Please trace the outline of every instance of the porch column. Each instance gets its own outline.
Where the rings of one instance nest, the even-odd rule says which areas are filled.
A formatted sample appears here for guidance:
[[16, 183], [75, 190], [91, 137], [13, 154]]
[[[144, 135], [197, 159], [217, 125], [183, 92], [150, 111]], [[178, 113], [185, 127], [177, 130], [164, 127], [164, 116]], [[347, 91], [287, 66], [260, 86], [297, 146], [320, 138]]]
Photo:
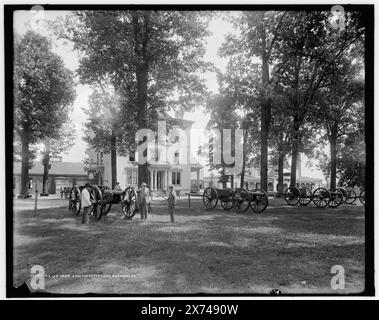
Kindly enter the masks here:
[[199, 178], [200, 174], [199, 171], [200, 171], [198, 168], [197, 173], [197, 189], [200, 190], [199, 182]]
[[154, 170], [154, 190], [158, 189], [157, 188], [157, 170]]
[[168, 173], [170, 173], [168, 169], [167, 172], [167, 188], [170, 184], [170, 174]]
[[163, 176], [161, 184], [162, 185], [162, 189], [167, 189], [166, 182], [167, 181], [166, 176], [166, 170], [163, 171]]

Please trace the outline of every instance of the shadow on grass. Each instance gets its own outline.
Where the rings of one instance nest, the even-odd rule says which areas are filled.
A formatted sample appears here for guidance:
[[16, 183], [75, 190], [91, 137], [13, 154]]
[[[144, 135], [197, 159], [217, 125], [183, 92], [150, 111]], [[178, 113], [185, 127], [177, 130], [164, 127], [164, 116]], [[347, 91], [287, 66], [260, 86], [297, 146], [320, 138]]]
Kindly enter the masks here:
[[257, 293], [266, 294], [273, 288], [280, 288], [283, 293], [334, 293], [330, 287], [330, 267], [338, 263], [346, 268], [346, 290], [342, 293], [362, 291], [364, 286], [364, 223], [362, 207], [352, 208], [348, 211], [327, 209], [322, 211], [312, 208], [298, 208], [275, 206], [269, 207], [264, 213], [256, 215], [238, 214], [222, 210], [204, 211], [201, 202], [195, 203], [191, 202], [192, 208], [184, 208], [179, 201], [176, 213], [176, 223], [170, 224], [166, 206], [160, 203], [153, 203], [153, 212], [146, 221], [141, 221], [137, 214], [131, 221], [123, 220], [120, 206], [114, 206], [111, 213], [104, 219], [86, 226], [81, 224], [81, 216], [75, 217], [64, 208], [40, 210], [37, 214], [25, 211], [15, 214], [14, 249], [14, 275], [15, 283], [29, 279], [31, 266], [37, 264], [44, 266], [47, 274], [46, 283], [47, 291], [58, 293], [127, 293], [131, 294], [168, 293]]

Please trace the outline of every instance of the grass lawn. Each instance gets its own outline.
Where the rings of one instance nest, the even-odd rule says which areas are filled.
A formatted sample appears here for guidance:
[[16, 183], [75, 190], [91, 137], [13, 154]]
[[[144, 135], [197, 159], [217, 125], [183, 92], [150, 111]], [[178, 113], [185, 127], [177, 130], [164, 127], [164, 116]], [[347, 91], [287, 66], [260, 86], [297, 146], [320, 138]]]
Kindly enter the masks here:
[[[192, 201], [190, 210], [186, 200], [180, 200], [177, 208], [175, 225], [170, 223], [166, 204], [160, 200], [153, 203], [153, 212], [146, 221], [141, 221], [137, 212], [132, 221], [123, 220], [120, 205], [115, 205], [106, 219], [97, 222], [93, 221], [87, 226], [81, 224], [81, 217], [73, 217], [66, 207], [62, 208], [41, 209], [36, 213], [27, 210], [14, 212], [14, 282], [17, 286], [31, 277], [30, 270], [33, 265], [44, 266], [46, 274], [46, 291], [57, 293], [122, 293], [131, 294], [150, 293], [175, 294], [198, 293], [221, 293], [268, 294], [271, 289], [278, 288], [284, 293], [356, 293], [364, 291], [364, 206], [342, 206], [337, 209], [320, 209], [313, 207], [288, 207], [282, 199], [274, 199], [264, 213], [252, 215], [224, 211], [219, 205], [214, 211], [206, 211], [199, 199]], [[345, 290], [333, 290], [329, 284], [333, 275], [330, 271], [333, 265], [342, 265], [345, 270]]]

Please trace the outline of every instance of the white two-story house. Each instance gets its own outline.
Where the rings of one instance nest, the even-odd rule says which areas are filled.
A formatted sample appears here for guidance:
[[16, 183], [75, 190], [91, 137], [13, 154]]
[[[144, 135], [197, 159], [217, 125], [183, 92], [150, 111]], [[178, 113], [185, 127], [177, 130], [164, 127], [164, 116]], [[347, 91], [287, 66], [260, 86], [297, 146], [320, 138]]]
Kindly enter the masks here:
[[[198, 190], [202, 179], [203, 171], [203, 166], [191, 156], [191, 129], [193, 122], [182, 118], [182, 114], [177, 113], [174, 118], [165, 112], [158, 113], [158, 121], [165, 121], [173, 126], [173, 128], [179, 128], [183, 130], [186, 141], [183, 145], [178, 144], [178, 148], [174, 143], [167, 143], [166, 146], [166, 156], [162, 156], [165, 150], [156, 149], [155, 154], [152, 158], [148, 158], [148, 164], [149, 178], [146, 182], [151, 190], [166, 190], [169, 185], [174, 185], [175, 189], [182, 193]], [[96, 152], [93, 148], [89, 148], [87, 152], [90, 163], [87, 169], [94, 184], [106, 185], [111, 187], [111, 159], [110, 154], [105, 154], [102, 152]], [[129, 186], [138, 187], [138, 157], [137, 153], [132, 152], [125, 157], [121, 156], [117, 156], [117, 180], [123, 189]]]

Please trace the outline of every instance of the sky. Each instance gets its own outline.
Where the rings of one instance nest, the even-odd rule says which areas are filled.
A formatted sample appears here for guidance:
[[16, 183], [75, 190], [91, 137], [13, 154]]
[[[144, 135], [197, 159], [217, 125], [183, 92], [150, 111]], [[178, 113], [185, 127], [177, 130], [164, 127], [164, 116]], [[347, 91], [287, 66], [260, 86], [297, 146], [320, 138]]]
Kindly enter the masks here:
[[[43, 11], [36, 7], [36, 10], [24, 11], [15, 11], [14, 16], [14, 31], [22, 36], [27, 30], [31, 28], [53, 39], [53, 51], [61, 56], [67, 68], [73, 71], [77, 69], [79, 62], [78, 54], [75, 52], [70, 44], [56, 39], [48, 29], [44, 21], [57, 19], [67, 14], [67, 11]], [[85, 157], [86, 144], [82, 139], [84, 135], [83, 128], [83, 124], [86, 120], [86, 116], [82, 108], [88, 107], [88, 97], [92, 90], [88, 85], [81, 85], [79, 84], [76, 89], [77, 95], [70, 118], [76, 129], [76, 137], [74, 146], [70, 149], [68, 153], [63, 155], [62, 161], [73, 162], [77, 162], [82, 161]], [[231, 24], [220, 17], [211, 21], [209, 27], [212, 36], [207, 37], [205, 45], [206, 51], [204, 60], [213, 62], [218, 69], [225, 71], [227, 60], [218, 56], [218, 50], [227, 34], [233, 31]], [[210, 116], [200, 108], [193, 112], [185, 112], [184, 119], [194, 121], [192, 133], [191, 138], [191, 146], [192, 150], [196, 150], [202, 137], [202, 131], [206, 126]], [[207, 72], [203, 76], [207, 83], [209, 90], [215, 93], [219, 91], [215, 72]], [[314, 167], [308, 168], [305, 164], [308, 159], [304, 158], [302, 162], [302, 169], [303, 175], [314, 177], [322, 177], [321, 172]]]

